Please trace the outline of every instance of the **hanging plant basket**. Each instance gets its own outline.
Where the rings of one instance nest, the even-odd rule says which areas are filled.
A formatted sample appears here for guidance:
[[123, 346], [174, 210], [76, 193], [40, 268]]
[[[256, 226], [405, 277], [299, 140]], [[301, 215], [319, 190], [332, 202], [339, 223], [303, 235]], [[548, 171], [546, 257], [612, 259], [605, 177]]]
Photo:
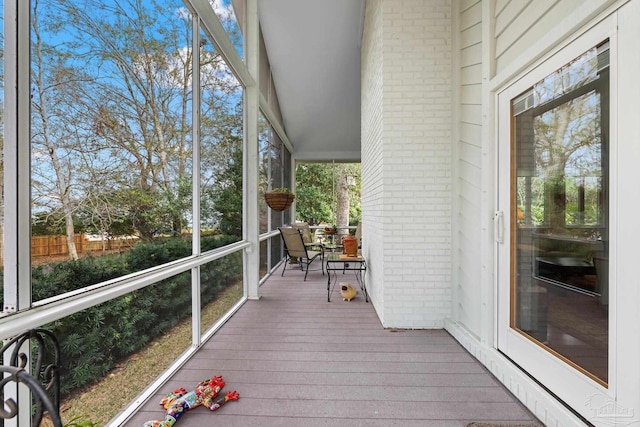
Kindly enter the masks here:
[[295, 198], [294, 194], [286, 192], [277, 192], [273, 192], [265, 193], [265, 200], [270, 208], [276, 211], [283, 211], [289, 208], [292, 204]]

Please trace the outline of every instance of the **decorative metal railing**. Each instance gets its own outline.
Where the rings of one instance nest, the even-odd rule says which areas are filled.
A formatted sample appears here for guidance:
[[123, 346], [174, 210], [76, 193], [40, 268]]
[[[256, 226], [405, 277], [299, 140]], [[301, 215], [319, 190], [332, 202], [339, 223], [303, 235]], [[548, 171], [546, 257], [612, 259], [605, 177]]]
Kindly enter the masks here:
[[[3, 374], [0, 380], [0, 392], [4, 405], [0, 410], [0, 425], [4, 425], [3, 420], [16, 417], [18, 413], [18, 404], [13, 397], [6, 397], [17, 394], [17, 384], [24, 384], [29, 390], [31, 394], [31, 400], [30, 405], [32, 417], [31, 426], [39, 426], [43, 419], [47, 418], [56, 426], [62, 426], [59, 414], [60, 402], [59, 360], [60, 352], [58, 341], [50, 331], [43, 329], [33, 329], [6, 341], [0, 351], [1, 364], [0, 370]], [[12, 392], [10, 387], [14, 387]]]

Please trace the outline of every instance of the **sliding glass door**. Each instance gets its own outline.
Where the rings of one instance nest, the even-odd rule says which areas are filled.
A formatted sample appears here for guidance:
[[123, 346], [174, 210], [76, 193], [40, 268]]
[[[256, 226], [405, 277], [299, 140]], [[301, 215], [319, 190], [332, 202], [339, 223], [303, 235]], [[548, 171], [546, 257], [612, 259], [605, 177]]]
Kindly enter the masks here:
[[610, 43], [608, 38], [595, 36], [568, 46], [504, 91], [499, 94], [499, 212], [496, 216], [496, 235], [498, 239], [499, 299], [499, 349], [564, 399], [584, 406], [585, 398], [598, 392], [606, 393], [609, 380], [609, 203]]

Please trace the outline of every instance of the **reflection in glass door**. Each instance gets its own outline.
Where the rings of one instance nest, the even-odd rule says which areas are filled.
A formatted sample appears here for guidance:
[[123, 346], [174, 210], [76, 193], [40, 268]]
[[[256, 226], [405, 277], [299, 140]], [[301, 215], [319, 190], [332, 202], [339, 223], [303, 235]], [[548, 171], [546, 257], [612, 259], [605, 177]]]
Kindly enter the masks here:
[[511, 304], [510, 327], [603, 385], [608, 382], [608, 317], [609, 295], [608, 272], [608, 214], [609, 44], [605, 41], [543, 79], [528, 90], [511, 100], [511, 133], [512, 137], [511, 174]]

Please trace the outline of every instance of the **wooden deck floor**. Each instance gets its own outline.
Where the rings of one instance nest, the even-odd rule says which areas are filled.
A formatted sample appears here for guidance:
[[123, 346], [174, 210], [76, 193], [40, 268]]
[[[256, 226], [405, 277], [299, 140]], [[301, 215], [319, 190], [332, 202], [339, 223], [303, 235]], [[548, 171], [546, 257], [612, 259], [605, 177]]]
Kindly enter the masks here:
[[[391, 330], [383, 328], [371, 303], [365, 303], [362, 293], [350, 302], [343, 301], [337, 288], [329, 304], [326, 299], [326, 277], [319, 271], [310, 272], [306, 282], [302, 282], [303, 272], [287, 270], [283, 278], [278, 271], [261, 287], [261, 300], [247, 302], [172, 379], [135, 414], [126, 426], [142, 426], [145, 421], [165, 417], [159, 402], [167, 392], [179, 387], [191, 389], [200, 381], [215, 375], [222, 375], [227, 385], [224, 390], [238, 390], [240, 401], [228, 403], [215, 413], [201, 407], [184, 414], [177, 423], [180, 427], [225, 426], [262, 427], [312, 426], [426, 426], [430, 427], [463, 426], [475, 421], [534, 422], [536, 418], [530, 413], [444, 330]], [[348, 273], [339, 281], [353, 281], [353, 275]]]

